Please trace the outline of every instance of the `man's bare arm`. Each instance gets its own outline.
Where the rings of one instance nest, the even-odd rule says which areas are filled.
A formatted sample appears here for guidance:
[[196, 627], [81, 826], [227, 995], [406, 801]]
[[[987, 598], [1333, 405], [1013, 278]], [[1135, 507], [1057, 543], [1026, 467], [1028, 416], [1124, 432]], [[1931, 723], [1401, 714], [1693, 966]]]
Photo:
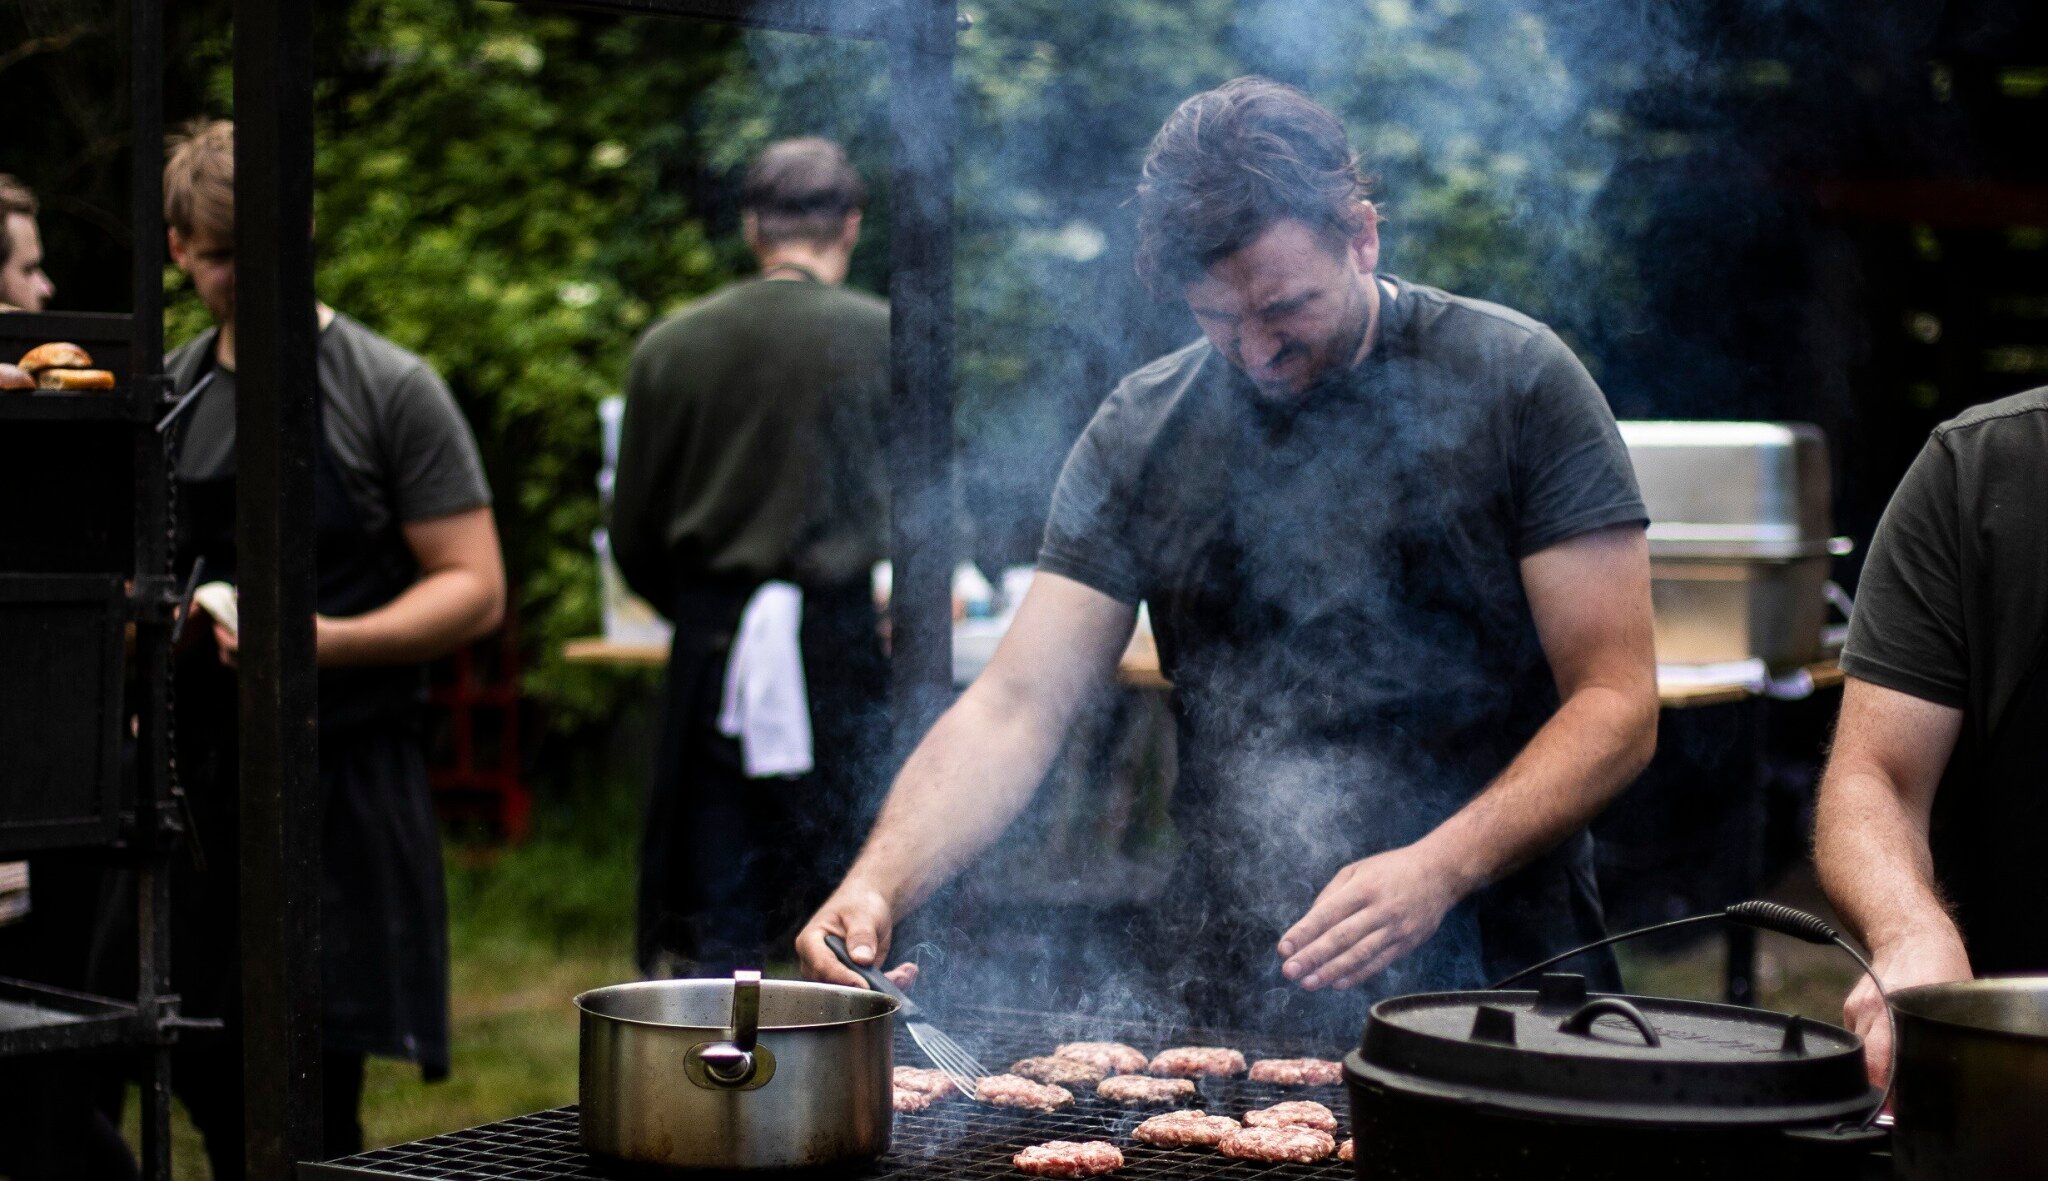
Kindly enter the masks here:
[[883, 963], [893, 925], [1002, 832], [1030, 798], [1052, 762], [1077, 711], [1108, 684], [1134, 625], [1135, 609], [1067, 578], [1040, 572], [987, 669], [933, 727], [906, 762], [854, 867], [798, 938], [797, 949], [807, 976], [854, 985], [860, 980], [840, 966], [822, 941], [826, 933], [841, 934], [859, 962]]
[[[1934, 873], [1929, 837], [1933, 800], [1961, 730], [1963, 712], [1852, 677], [1847, 682], [1835, 740], [1816, 803], [1814, 856], [1822, 885], [1840, 916], [1870, 950], [1874, 968], [1888, 989], [1969, 978], [1971, 971], [1963, 941], [1942, 900]], [[1868, 980], [1863, 980], [1844, 1006], [1845, 1021], [1865, 1040], [1867, 1066], [1873, 1081], [1881, 1083], [1889, 1071], [1891, 1046], [1882, 1000]]]
[[323, 617], [317, 621], [318, 662], [324, 666], [416, 663], [431, 660], [492, 632], [502, 621], [506, 598], [505, 579], [494, 520], [488, 506], [446, 516], [403, 524], [400, 529], [422, 572], [420, 579], [389, 603], [363, 615], [345, 618]]
[[1521, 564], [1522, 579], [1541, 641], [1559, 689], [1561, 706], [1499, 777], [1475, 799], [1416, 844], [1355, 862], [1336, 876], [1308, 913], [1280, 942], [1284, 974], [1309, 988], [1350, 987], [1371, 977], [1427, 939], [1456, 901], [1552, 848], [1590, 820], [1643, 769], [1654, 750], [1658, 710], [1652, 630], [1647, 542], [1640, 527], [1622, 526], [1583, 535], [1529, 556]]

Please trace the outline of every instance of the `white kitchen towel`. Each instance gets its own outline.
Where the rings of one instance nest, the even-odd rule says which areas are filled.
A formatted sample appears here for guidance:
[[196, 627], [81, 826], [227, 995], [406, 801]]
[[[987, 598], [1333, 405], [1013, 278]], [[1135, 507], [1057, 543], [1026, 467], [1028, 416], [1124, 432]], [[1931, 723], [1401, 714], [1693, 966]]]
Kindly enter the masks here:
[[813, 737], [799, 641], [803, 592], [787, 582], [767, 582], [752, 595], [742, 614], [725, 675], [718, 726], [721, 732], [740, 741], [744, 771], [751, 778], [796, 777], [813, 769]]

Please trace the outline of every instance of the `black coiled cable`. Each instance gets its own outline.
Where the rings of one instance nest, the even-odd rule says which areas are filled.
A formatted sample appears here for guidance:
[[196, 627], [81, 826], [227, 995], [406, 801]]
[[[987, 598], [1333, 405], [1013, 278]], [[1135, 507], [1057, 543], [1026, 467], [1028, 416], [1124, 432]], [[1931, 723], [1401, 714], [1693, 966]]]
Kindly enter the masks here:
[[[1644, 935], [1708, 921], [1724, 920], [1775, 932], [1818, 945], [1833, 944], [1852, 957], [1876, 989], [1884, 1006], [1895, 1053], [1897, 1044], [1896, 1019], [1888, 995], [1873, 968], [1855, 948], [1823, 920], [1807, 912], [1775, 902], [1751, 899], [1728, 906], [1723, 910], [1655, 924], [1608, 937], [1572, 949], [1518, 971], [1488, 986], [1497, 989], [1583, 953]], [[1867, 1130], [1889, 1103], [1895, 1074], [1887, 1071], [1886, 1085], [1878, 1103], [1857, 1126]]]

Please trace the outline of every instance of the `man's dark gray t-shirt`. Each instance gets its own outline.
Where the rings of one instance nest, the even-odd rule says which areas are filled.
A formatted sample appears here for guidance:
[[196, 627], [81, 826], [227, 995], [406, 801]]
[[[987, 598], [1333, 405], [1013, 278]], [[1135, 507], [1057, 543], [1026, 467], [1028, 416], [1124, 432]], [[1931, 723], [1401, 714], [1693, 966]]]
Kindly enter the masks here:
[[[424, 361], [344, 315], [336, 314], [319, 336], [315, 361], [322, 391], [323, 436], [365, 532], [380, 535], [392, 526], [427, 520], [490, 505], [491, 494], [472, 433], [444, 382]], [[215, 367], [214, 379], [191, 410], [180, 447], [179, 474], [187, 480], [223, 478], [235, 471], [235, 381], [233, 372]], [[209, 332], [169, 354], [165, 366], [181, 389], [189, 388], [193, 377], [209, 364], [216, 334]]]
[[[1358, 367], [1284, 407], [1272, 404], [1204, 341], [1134, 372], [1111, 394], [1072, 451], [1055, 492], [1039, 566], [1126, 602], [1148, 601], [1181, 727], [1177, 820], [1209, 872], [1203, 888], [1269, 939], [1295, 921], [1343, 864], [1420, 839], [1498, 776], [1559, 705], [1521, 579], [1519, 560], [1567, 539], [1607, 527], [1648, 523], [1624, 446], [1603, 395], [1571, 351], [1544, 325], [1497, 306], [1386, 278], [1377, 344]], [[1453, 910], [1436, 939], [1381, 983], [1385, 987], [1468, 987], [1602, 933], [1585, 834]]]
[[2048, 759], [2041, 735], [2048, 730], [2048, 461], [2048, 387], [1977, 407], [1937, 427], [1893, 496], [1870, 546], [1842, 659], [1844, 670], [1857, 679], [1963, 711], [1963, 727], [1934, 803], [1931, 836], [1936, 874], [1964, 932], [1972, 963], [1979, 973], [2048, 971], [2048, 931], [2039, 914], [2048, 897], [2048, 874], [2039, 851], [2048, 837]]

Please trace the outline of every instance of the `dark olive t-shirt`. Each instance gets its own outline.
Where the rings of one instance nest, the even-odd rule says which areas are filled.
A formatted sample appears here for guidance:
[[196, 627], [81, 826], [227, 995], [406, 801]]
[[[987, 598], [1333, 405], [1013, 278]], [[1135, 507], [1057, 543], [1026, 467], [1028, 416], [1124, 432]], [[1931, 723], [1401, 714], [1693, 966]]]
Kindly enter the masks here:
[[1937, 875], [1956, 910], [1977, 971], [2048, 971], [2048, 857], [2048, 754], [2048, 746], [2048, 525], [2048, 387], [1979, 406], [1936, 428], [1886, 508], [1863, 568], [1842, 665], [1854, 677], [1964, 712], [1963, 727], [1935, 801], [1932, 838]]
[[882, 440], [889, 381], [888, 305], [872, 295], [810, 281], [753, 279], [727, 287], [654, 326], [640, 341], [631, 360], [611, 523], [612, 548], [628, 581], [660, 611], [671, 613], [677, 592], [694, 584], [786, 579], [813, 586], [864, 581], [872, 564], [886, 555], [887, 499]]
[[[1559, 705], [1520, 577], [1521, 558], [1602, 527], [1648, 523], [1627, 455], [1604, 397], [1575, 355], [1545, 326], [1502, 307], [1386, 278], [1379, 341], [1362, 364], [1285, 408], [1274, 406], [1204, 341], [1133, 372], [1109, 397], [1073, 449], [1056, 488], [1039, 566], [1126, 602], [1147, 600], [1182, 727], [1177, 820], [1214, 869], [1212, 888], [1274, 936], [1291, 924], [1343, 863], [1420, 839], [1498, 776]], [[1584, 833], [1459, 908], [1407, 969], [1412, 987], [1465, 987], [1602, 933]]]

